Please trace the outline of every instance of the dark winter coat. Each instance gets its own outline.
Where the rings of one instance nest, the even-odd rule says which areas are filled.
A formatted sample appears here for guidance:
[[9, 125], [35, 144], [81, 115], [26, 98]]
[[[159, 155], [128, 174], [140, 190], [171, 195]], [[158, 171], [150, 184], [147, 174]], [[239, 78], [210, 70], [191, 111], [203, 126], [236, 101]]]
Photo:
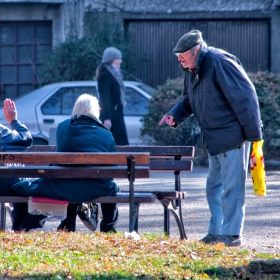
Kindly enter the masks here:
[[23, 124], [18, 120], [13, 120], [11, 123], [11, 129], [1, 124], [0, 125], [0, 147], [2, 151], [21, 151], [32, 145], [32, 138], [31, 134], [25, 125]]
[[99, 75], [98, 80], [99, 102], [101, 109], [100, 114], [100, 118], [104, 123], [104, 120], [110, 119], [112, 126], [110, 130], [114, 137], [117, 145], [129, 145], [128, 140], [126, 128], [124, 120], [123, 111], [123, 106], [121, 103], [121, 95], [120, 86], [116, 80], [110, 72], [101, 64], [101, 71]]
[[210, 47], [203, 43], [197, 59], [197, 71], [195, 75], [185, 69], [184, 92], [184, 97], [166, 114], [174, 116], [177, 126], [191, 116], [195, 116], [202, 133], [202, 138], [205, 142], [207, 148], [210, 155], [215, 155], [240, 147], [245, 140], [252, 142], [262, 140], [262, 126], [258, 101], [255, 89], [241, 65], [238, 59], [232, 55], [222, 50]]
[[[24, 184], [21, 182], [13, 186], [13, 189], [22, 196], [36, 196], [51, 197], [74, 202], [79, 202], [88, 201], [101, 196], [114, 195], [119, 190], [113, 179], [109, 178], [79, 179], [55, 179], [45, 178], [38, 180], [41, 182], [31, 184], [26, 180]], [[80, 118], [68, 119], [59, 124], [57, 130], [57, 152], [114, 152], [116, 146], [112, 134], [97, 120], [93, 118], [85, 116], [81, 116]]]
[[[11, 122], [11, 130], [7, 127], [0, 124], [0, 136], [1, 150], [4, 151], [12, 151], [12, 152], [25, 150], [27, 148], [32, 145], [32, 138], [31, 134], [25, 125], [18, 121], [19, 120], [15, 120]], [[21, 180], [18, 178], [0, 178], [0, 195], [4, 196], [7, 195], [17, 195], [10, 187]]]

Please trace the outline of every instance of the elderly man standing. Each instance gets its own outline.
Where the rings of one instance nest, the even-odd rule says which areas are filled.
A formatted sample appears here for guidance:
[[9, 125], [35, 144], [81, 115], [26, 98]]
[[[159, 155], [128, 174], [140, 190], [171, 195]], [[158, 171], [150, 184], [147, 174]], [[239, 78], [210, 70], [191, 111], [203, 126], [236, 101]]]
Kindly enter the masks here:
[[161, 126], [164, 122], [175, 128], [188, 118], [194, 115], [201, 129], [202, 142], [209, 159], [209, 172], [206, 184], [206, 195], [211, 214], [209, 225], [208, 234], [199, 241], [211, 244], [222, 242], [228, 246], [238, 246], [242, 244], [242, 236], [245, 214], [245, 187], [249, 156], [250, 142], [262, 140], [262, 126], [258, 101], [255, 89], [237, 58], [223, 50], [207, 46], [202, 37], [202, 33], [198, 30], [192, 30], [180, 38], [173, 51], [181, 63], [181, 68], [184, 74], [184, 96], [159, 122]]

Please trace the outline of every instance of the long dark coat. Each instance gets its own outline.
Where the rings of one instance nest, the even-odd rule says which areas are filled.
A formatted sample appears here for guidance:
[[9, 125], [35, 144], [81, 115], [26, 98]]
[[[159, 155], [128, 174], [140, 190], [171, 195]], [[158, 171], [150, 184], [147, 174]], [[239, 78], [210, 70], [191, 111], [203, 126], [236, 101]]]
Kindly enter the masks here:
[[102, 65], [100, 74], [98, 78], [98, 89], [100, 97], [99, 103], [101, 108], [100, 117], [101, 121], [109, 119], [111, 120], [112, 126], [110, 130], [112, 133], [114, 138], [117, 145], [129, 145], [127, 134], [123, 113], [123, 107], [121, 103], [121, 95], [120, 86], [116, 80], [110, 72]]
[[[74, 202], [81, 202], [91, 200], [100, 196], [113, 195], [118, 191], [118, 187], [113, 179], [109, 178], [79, 179], [57, 179], [46, 178], [38, 180], [40, 182], [31, 184], [30, 181], [26, 181], [15, 184], [12, 188], [18, 193], [23, 196], [39, 196], [56, 198]], [[57, 130], [57, 152], [115, 152], [115, 142], [111, 133], [96, 119], [85, 116], [81, 116], [80, 118], [68, 119], [59, 124]]]

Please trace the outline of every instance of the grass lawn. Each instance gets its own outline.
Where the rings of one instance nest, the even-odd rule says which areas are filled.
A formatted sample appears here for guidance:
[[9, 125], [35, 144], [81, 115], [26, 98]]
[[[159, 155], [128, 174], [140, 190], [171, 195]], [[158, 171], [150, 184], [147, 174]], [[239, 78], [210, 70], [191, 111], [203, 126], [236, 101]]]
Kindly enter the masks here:
[[140, 235], [140, 240], [127, 239], [123, 234], [86, 233], [44, 232], [35, 231], [31, 233], [18, 233], [0, 232], [0, 279], [193, 279], [253, 279], [246, 268], [251, 260], [272, 260], [280, 258], [280, 253], [274, 255], [266, 253], [262, 254], [238, 248], [229, 248], [220, 243], [216, 245], [204, 245], [203, 243], [149, 234]]

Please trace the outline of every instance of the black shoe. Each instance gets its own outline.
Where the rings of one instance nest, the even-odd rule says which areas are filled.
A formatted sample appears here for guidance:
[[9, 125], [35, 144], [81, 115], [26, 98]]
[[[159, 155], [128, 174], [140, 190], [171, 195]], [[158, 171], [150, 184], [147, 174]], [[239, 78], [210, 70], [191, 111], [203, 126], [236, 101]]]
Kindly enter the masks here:
[[78, 203], [69, 203], [67, 207], [67, 214], [65, 219], [61, 221], [60, 225], [58, 226], [57, 230], [62, 230], [70, 232], [74, 232], [76, 229], [76, 218], [77, 214], [76, 211], [78, 206], [82, 204]]
[[199, 241], [204, 243], [207, 244], [214, 244], [218, 243], [221, 236], [218, 235], [208, 234], [201, 239]]
[[117, 233], [117, 230], [114, 228], [111, 229], [107, 231], [102, 231], [100, 232], [109, 233]]
[[28, 214], [23, 220], [20, 226], [19, 231], [23, 231], [27, 232], [32, 229], [40, 228], [44, 228], [43, 227], [47, 218], [47, 216], [41, 215], [36, 215]]
[[70, 220], [66, 218], [65, 220], [61, 221], [61, 222], [57, 228], [58, 232], [60, 230], [71, 232], [74, 232], [76, 229], [76, 219], [73, 221], [74, 220]]
[[240, 236], [223, 235], [222, 235], [219, 242], [223, 243], [227, 246], [232, 247], [234, 247], [242, 245], [242, 237]]
[[94, 203], [89, 203], [87, 204], [83, 203], [83, 204], [78, 206], [77, 209], [77, 214], [83, 223], [89, 230], [94, 231], [96, 230], [98, 223], [98, 205]]

